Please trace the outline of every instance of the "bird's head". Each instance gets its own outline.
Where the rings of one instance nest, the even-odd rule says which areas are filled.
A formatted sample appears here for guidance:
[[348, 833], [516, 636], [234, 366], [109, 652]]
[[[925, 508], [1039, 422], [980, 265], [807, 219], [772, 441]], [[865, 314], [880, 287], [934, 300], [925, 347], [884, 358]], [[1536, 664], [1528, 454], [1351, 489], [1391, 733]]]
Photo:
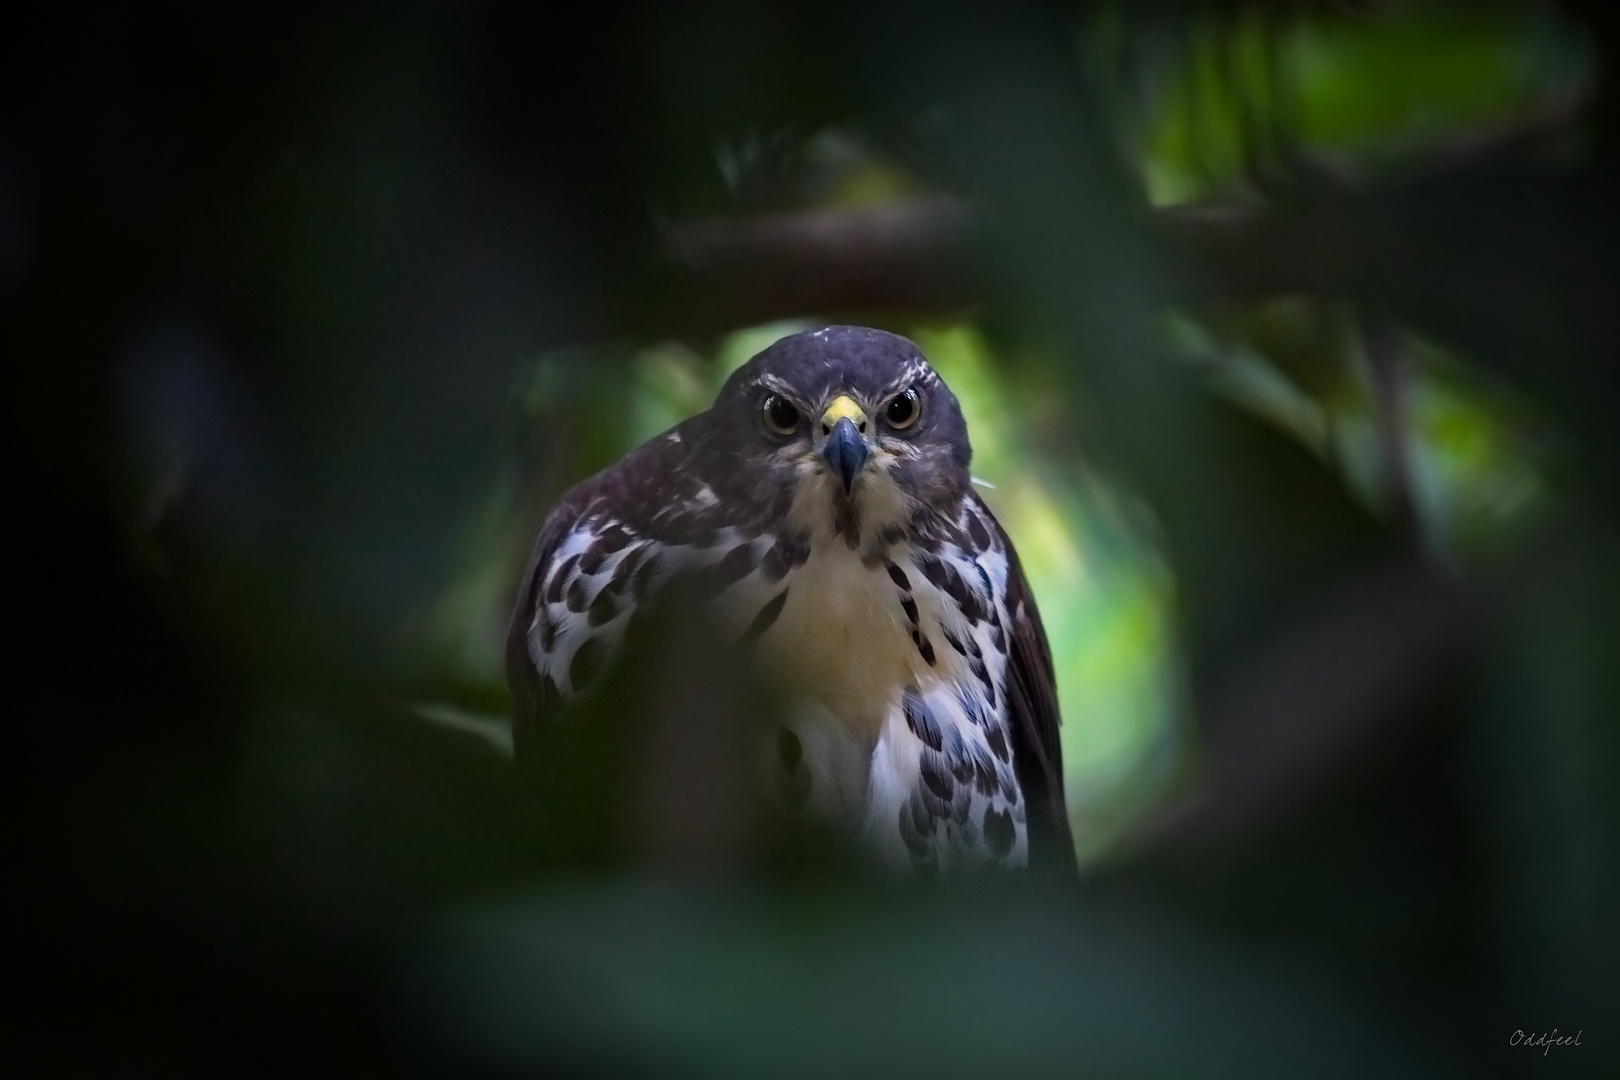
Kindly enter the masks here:
[[958, 402], [915, 345], [906, 338], [869, 328], [834, 326], [792, 335], [773, 344], [733, 373], [715, 402], [705, 452], [726, 458], [722, 472], [741, 481], [735, 497], [768, 501], [776, 512], [804, 531], [832, 528], [852, 537], [861, 529], [902, 525], [920, 509], [954, 507], [969, 486], [970, 443]]

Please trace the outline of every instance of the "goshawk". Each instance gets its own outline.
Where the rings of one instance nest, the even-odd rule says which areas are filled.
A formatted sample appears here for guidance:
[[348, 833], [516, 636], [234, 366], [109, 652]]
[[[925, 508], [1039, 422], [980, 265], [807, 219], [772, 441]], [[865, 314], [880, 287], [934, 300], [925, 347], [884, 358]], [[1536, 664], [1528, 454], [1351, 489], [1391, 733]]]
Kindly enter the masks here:
[[970, 442], [957, 400], [911, 340], [871, 328], [834, 326], [784, 337], [729, 377], [711, 408], [655, 438], [567, 493], [542, 527], [513, 612], [507, 655], [522, 750], [524, 725], [546, 724], [561, 705], [586, 692], [620, 646], [633, 616], [679, 575], [704, 581], [713, 615], [789, 708], [776, 731], [778, 783], [799, 807], [891, 865], [948, 873], [988, 866], [1073, 866], [1073, 851], [1064, 803], [1054, 668], [1034, 599], [1006, 533], [970, 485]]

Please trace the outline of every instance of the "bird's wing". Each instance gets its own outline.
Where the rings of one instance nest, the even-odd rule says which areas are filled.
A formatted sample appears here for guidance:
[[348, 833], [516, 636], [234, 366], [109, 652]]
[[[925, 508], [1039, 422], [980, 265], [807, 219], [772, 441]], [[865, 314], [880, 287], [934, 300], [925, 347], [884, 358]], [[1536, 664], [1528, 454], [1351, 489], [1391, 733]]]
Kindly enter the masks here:
[[568, 497], [548, 515], [537, 539], [518, 591], [507, 634], [505, 663], [508, 681], [513, 697], [513, 755], [520, 764], [530, 760], [538, 727], [555, 715], [560, 704], [560, 695], [554, 682], [541, 674], [530, 654], [529, 635], [535, 619], [540, 590], [559, 544], [576, 527], [581, 509], [574, 498]]
[[[702, 541], [715, 532], [714, 507], [695, 496], [702, 483], [686, 471], [681, 426], [646, 444], [568, 491], [543, 524], [519, 589], [507, 635], [506, 668], [513, 699], [513, 747], [520, 767], [531, 760], [540, 728], [557, 714], [567, 695], [577, 693], [617, 650], [624, 626], [615, 617], [635, 610], [659, 575], [665, 546]], [[543, 656], [550, 671], [536, 665]]]
[[975, 492], [974, 497], [986, 517], [994, 523], [1007, 558], [1006, 606], [1010, 618], [1006, 692], [1015, 771], [1026, 802], [1031, 866], [1074, 872], [1076, 864], [1065, 799], [1059, 726], [1061, 722], [1054, 667], [1046, 634], [1031, 590], [1009, 536]]

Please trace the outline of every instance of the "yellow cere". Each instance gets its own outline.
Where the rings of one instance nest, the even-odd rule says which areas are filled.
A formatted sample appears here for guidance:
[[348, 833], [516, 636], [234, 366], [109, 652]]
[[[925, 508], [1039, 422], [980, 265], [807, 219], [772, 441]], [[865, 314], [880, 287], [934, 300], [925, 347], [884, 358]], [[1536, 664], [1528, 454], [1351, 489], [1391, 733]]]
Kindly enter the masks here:
[[847, 417], [859, 428], [867, 422], [867, 416], [853, 398], [847, 395], [840, 395], [831, 402], [822, 416], [822, 423], [829, 428], [840, 420]]

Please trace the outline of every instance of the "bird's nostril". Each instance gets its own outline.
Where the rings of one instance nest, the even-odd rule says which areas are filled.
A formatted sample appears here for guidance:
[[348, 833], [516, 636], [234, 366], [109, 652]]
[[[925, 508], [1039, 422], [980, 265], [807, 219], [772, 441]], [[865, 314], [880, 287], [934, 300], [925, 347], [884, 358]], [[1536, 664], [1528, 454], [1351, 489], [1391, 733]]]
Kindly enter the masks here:
[[864, 421], [858, 425], [858, 431], [863, 434], [866, 432], [867, 425]]
[[829, 435], [831, 430], [830, 426], [824, 423], [822, 426], [823, 435]]

